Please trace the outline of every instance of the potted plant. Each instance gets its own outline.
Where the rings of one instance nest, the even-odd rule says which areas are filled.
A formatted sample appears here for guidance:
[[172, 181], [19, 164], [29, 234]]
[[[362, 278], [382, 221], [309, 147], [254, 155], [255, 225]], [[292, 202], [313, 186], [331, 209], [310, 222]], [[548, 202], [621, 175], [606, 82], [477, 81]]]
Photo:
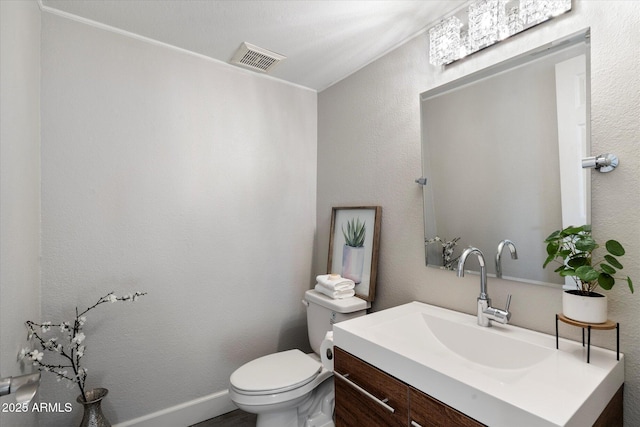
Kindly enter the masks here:
[[600, 247], [592, 236], [591, 225], [571, 226], [561, 230], [554, 231], [545, 241], [548, 255], [542, 267], [546, 267], [552, 262], [557, 262], [561, 265], [554, 270], [562, 277], [571, 277], [576, 281], [576, 290], [566, 290], [563, 294], [563, 314], [571, 319], [588, 323], [604, 323], [607, 319], [607, 297], [594, 291], [599, 287], [605, 290], [610, 290], [615, 284], [617, 280], [626, 280], [630, 290], [634, 292], [633, 284], [630, 277], [623, 278], [614, 276], [624, 267], [618, 259], [625, 254], [624, 248], [617, 240], [607, 240], [604, 247], [605, 254], [599, 258], [594, 256], [594, 251]]

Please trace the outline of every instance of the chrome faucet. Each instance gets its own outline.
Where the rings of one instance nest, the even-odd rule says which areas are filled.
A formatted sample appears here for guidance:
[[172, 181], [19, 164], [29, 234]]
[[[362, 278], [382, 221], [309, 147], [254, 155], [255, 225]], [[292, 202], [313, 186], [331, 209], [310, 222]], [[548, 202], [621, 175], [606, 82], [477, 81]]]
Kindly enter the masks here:
[[496, 278], [502, 278], [501, 257], [503, 250], [506, 245], [509, 249], [512, 259], [518, 259], [517, 251], [515, 244], [511, 240], [505, 239], [499, 243], [495, 260], [496, 272]]
[[481, 276], [480, 283], [480, 294], [477, 300], [477, 322], [479, 326], [490, 327], [492, 321], [496, 321], [505, 324], [509, 321], [511, 314], [508, 310], [510, 305], [511, 295], [508, 296], [506, 306], [504, 310], [491, 307], [491, 301], [487, 293], [487, 278], [484, 254], [477, 248], [473, 247], [469, 247], [461, 255], [458, 263], [457, 274], [458, 277], [464, 277], [464, 265], [468, 256], [471, 254], [477, 255], [480, 266], [480, 272]]

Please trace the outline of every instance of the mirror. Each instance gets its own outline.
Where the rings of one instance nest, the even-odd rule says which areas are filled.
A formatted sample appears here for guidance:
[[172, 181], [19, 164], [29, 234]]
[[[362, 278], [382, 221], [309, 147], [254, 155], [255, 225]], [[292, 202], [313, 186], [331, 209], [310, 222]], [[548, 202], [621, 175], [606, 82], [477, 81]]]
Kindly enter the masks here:
[[546, 256], [544, 240], [550, 233], [565, 226], [590, 223], [590, 171], [581, 168], [581, 161], [589, 151], [589, 33], [584, 32], [547, 45], [421, 94], [422, 153], [424, 185], [425, 246], [427, 265], [443, 269], [455, 269], [461, 252], [468, 246], [478, 247], [485, 256], [488, 274], [496, 275], [495, 259], [500, 241], [507, 239], [515, 243], [518, 259], [512, 259], [508, 248], [504, 248], [501, 260], [503, 278], [538, 283], [565, 283], [553, 270], [541, 268]]

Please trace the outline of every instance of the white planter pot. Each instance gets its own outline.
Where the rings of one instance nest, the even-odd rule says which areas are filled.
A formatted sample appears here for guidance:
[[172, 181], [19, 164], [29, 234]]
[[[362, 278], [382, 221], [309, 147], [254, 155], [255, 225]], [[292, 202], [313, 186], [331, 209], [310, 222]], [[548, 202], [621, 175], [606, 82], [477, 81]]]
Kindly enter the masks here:
[[587, 323], [602, 323], [606, 322], [608, 318], [607, 296], [593, 292], [588, 296], [581, 295], [575, 291], [563, 291], [563, 314], [567, 317], [574, 320]]
[[353, 280], [356, 285], [361, 283], [362, 279], [365, 255], [365, 247], [352, 247], [344, 244], [343, 250], [342, 267], [342, 271], [341, 273], [342, 277]]

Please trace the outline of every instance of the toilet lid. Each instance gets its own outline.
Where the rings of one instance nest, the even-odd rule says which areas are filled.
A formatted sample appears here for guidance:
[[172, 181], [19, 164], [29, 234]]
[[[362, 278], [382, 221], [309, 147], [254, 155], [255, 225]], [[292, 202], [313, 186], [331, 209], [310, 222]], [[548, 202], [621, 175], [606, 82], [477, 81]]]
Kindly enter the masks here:
[[295, 349], [261, 357], [245, 364], [232, 373], [230, 380], [232, 386], [237, 390], [251, 393], [264, 392], [282, 392], [300, 387], [314, 379], [322, 369], [321, 363], [306, 355], [299, 350]]

